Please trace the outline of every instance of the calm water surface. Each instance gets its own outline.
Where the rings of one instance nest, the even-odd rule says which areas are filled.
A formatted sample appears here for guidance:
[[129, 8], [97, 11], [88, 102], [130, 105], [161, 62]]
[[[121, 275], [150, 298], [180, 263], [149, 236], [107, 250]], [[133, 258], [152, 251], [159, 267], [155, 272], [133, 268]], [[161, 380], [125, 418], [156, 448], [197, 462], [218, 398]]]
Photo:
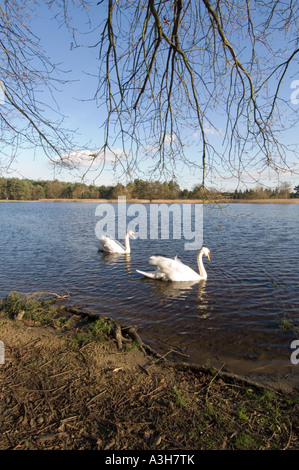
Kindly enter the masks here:
[[299, 205], [285, 204], [237, 204], [216, 206], [204, 205], [204, 243], [211, 251], [211, 261], [204, 260], [209, 278], [199, 283], [168, 283], [146, 279], [137, 273], [135, 269], [150, 270], [149, 256], [159, 254], [171, 257], [177, 256], [197, 271], [196, 251], [184, 251], [185, 240], [131, 240], [132, 254], [125, 256], [106, 255], [98, 251], [98, 241], [95, 235], [95, 226], [99, 219], [95, 214], [97, 203], [0, 203], [1, 228], [0, 233], [0, 297], [5, 297], [12, 289], [24, 292], [47, 291], [62, 293], [64, 289], [70, 293], [72, 302], [119, 320], [123, 324], [136, 325], [144, 341], [163, 354], [174, 348], [177, 352], [172, 355], [172, 359], [217, 367], [223, 366], [228, 372], [242, 374], [266, 383], [299, 388], [299, 365], [291, 365], [291, 342], [299, 337], [299, 332], [281, 329], [281, 321], [285, 319], [298, 326], [299, 302], [299, 265], [298, 261]]

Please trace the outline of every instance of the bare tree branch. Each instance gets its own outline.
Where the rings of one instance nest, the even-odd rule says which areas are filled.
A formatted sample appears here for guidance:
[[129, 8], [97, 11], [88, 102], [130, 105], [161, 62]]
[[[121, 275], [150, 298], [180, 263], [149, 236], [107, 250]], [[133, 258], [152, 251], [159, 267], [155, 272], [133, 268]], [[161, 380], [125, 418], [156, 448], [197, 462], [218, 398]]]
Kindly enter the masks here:
[[[280, 139], [281, 126], [280, 93], [282, 84], [290, 65], [296, 58], [299, 50], [293, 46], [298, 35], [298, 7], [291, 1], [270, 3], [262, 2], [211, 0], [135, 1], [128, 3], [120, 1], [114, 3], [110, 0], [108, 5], [109, 35], [104, 28], [101, 41], [100, 60], [106, 59], [106, 71], [102, 71], [98, 93], [98, 100], [107, 104], [105, 147], [112, 138], [122, 142], [127, 165], [123, 170], [128, 173], [136, 168], [137, 155], [146, 156], [148, 161], [153, 161], [153, 170], [173, 172], [177, 163], [201, 168], [203, 184], [207, 175], [212, 175], [217, 164], [236, 176], [253, 168], [259, 169], [267, 165], [278, 171], [289, 165], [286, 155], [289, 150]], [[198, 157], [188, 155], [188, 147], [197, 128], [200, 133]], [[214, 142], [215, 138], [209, 131], [214, 128], [220, 134], [216, 111], [221, 117], [225, 130], [222, 144]], [[283, 35], [282, 47], [276, 48], [274, 34]], [[267, 88], [271, 82], [272, 92]]]
[[[286, 80], [298, 58], [298, 27], [299, 5], [291, 0], [268, 2], [264, 0], [130, 0], [110, 0], [98, 2], [99, 18], [87, 16], [90, 31], [99, 33], [93, 43], [88, 43], [88, 33], [80, 37], [70, 10], [79, 7], [83, 13], [88, 15], [89, 1], [47, 0], [46, 4], [69, 29], [73, 39], [72, 47], [93, 47], [99, 49], [99, 82], [93, 98], [105, 110], [103, 142], [92, 152], [84, 152], [84, 158], [91, 157], [87, 169], [93, 168], [98, 159], [103, 169], [106, 154], [114, 154], [115, 165], [129, 178], [143, 171], [148, 174], [176, 177], [184, 167], [201, 175], [203, 186], [217, 175], [239, 177], [254, 170], [257, 174], [267, 167], [279, 172], [287, 169], [294, 170], [294, 149], [283, 139], [283, 131], [295, 123], [299, 110], [293, 108], [285, 92]], [[65, 82], [58, 78], [58, 69], [48, 58], [30, 28], [30, 17], [38, 0], [23, 4], [14, 0], [4, 0], [0, 5], [0, 77], [5, 93], [5, 102], [0, 106], [2, 153], [10, 162], [21, 145], [41, 146], [50, 159], [72, 166], [77, 160], [74, 150], [74, 134], [63, 127], [63, 115], [51, 120], [53, 108], [38, 101], [36, 91], [39, 86], [45, 89], [55, 105], [54, 89]]]
[[[4, 1], [0, 5], [0, 75], [3, 98], [0, 107], [0, 148], [1, 152], [0, 163], [0, 170], [7, 170], [11, 164], [15, 156], [27, 147], [32, 148], [32, 154], [39, 147], [54, 162], [57, 158], [62, 164], [62, 156], [71, 150], [74, 144], [75, 133], [63, 128], [64, 116], [61, 115], [55, 96], [58, 87], [63, 86], [67, 83], [67, 79], [61, 79], [62, 72], [47, 56], [40, 46], [40, 39], [34, 35], [30, 27], [31, 21], [31, 16], [34, 16], [34, 9], [39, 6], [39, 2], [33, 1], [26, 5], [14, 0]], [[46, 97], [42, 103], [37, 97], [41, 89]]]

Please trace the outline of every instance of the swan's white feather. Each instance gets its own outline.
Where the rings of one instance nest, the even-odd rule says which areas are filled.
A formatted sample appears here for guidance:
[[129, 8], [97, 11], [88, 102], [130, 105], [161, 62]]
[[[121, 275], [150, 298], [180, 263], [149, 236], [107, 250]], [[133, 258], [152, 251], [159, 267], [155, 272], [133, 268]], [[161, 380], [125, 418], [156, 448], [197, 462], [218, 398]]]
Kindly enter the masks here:
[[125, 240], [125, 246], [122, 245], [119, 241], [112, 238], [108, 236], [102, 235], [100, 241], [101, 246], [100, 246], [99, 250], [102, 251], [109, 253], [130, 253], [130, 248], [129, 237], [136, 238], [134, 232], [130, 231], [126, 233]]
[[[183, 263], [176, 257], [172, 259], [161, 256], [150, 256], [150, 264], [156, 266], [157, 270], [153, 272], [149, 272], [137, 271], [141, 274], [152, 279], [157, 279], [169, 281], [174, 281], [178, 282], [185, 281], [197, 281], [201, 280], [206, 279], [206, 273], [203, 267], [203, 275], [196, 272], [188, 266]], [[200, 260], [204, 253], [209, 259], [210, 254], [209, 250], [206, 248], [202, 248], [199, 254]]]
[[185, 280], [192, 280], [200, 278], [199, 274], [176, 258], [175, 259], [171, 259], [160, 256], [152, 256], [150, 259], [150, 264], [155, 265], [160, 272], [164, 274], [162, 276], [174, 281]]
[[100, 241], [103, 251], [113, 253], [123, 253], [125, 252], [125, 248], [124, 247], [119, 241], [107, 236], [102, 236], [100, 240]]
[[164, 273], [158, 270], [154, 272], [145, 272], [138, 270], [135, 271], [142, 275], [149, 278], [154, 279], [167, 280], [167, 279]]

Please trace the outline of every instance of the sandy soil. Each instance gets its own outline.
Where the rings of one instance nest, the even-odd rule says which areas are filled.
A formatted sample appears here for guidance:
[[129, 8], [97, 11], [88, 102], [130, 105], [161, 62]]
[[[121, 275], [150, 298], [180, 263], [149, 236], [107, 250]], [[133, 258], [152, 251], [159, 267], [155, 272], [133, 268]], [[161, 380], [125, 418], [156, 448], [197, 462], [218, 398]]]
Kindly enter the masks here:
[[[299, 449], [298, 426], [298, 398], [290, 396], [283, 396], [271, 390], [266, 390], [237, 378], [231, 378], [218, 371], [204, 371], [175, 365], [167, 362], [145, 347], [127, 339], [121, 351], [115, 335], [107, 334], [103, 341], [84, 341], [84, 335], [93, 319], [60, 306], [51, 320], [44, 326], [40, 322], [17, 317], [12, 318], [0, 310], [0, 338], [5, 346], [5, 362], [0, 367], [0, 450], [146, 450], [201, 449], [205, 450], [222, 449]], [[123, 341], [127, 327], [122, 327]]]

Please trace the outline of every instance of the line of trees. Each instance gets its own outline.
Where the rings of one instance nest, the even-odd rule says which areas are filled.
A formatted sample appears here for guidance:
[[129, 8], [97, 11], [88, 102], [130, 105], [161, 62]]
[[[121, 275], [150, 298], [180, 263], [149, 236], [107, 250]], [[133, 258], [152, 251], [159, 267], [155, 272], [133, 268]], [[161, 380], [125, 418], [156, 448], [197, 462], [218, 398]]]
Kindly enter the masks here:
[[[241, 178], [264, 167], [283, 173], [292, 167], [293, 159], [297, 160], [297, 140], [291, 141], [283, 134], [298, 123], [297, 90], [295, 71], [299, 55], [299, 10], [295, 1], [204, 0], [200, 1], [180, 0], [169, 1], [163, 0], [74, 1], [10, 0], [0, 2], [0, 171], [6, 171], [24, 149], [45, 154], [53, 164], [85, 174], [91, 169], [102, 173], [106, 161], [113, 161], [117, 174], [130, 175], [139, 173], [141, 164], [145, 164], [152, 178], [179, 178], [181, 170], [197, 171], [203, 185], [211, 175], [228, 175]], [[105, 137], [91, 129], [83, 131], [78, 143], [78, 130], [73, 128], [70, 114], [79, 115], [85, 112], [88, 101], [99, 110], [93, 119]], [[63, 52], [43, 37], [43, 22], [52, 26], [51, 36], [63, 34]], [[33, 183], [34, 198], [52, 189]], [[78, 84], [78, 93], [67, 107], [65, 97], [72, 93], [73, 82]], [[76, 187], [75, 192], [87, 194], [96, 192], [95, 188]], [[21, 197], [27, 200], [30, 184], [22, 183]], [[88, 60], [88, 69], [69, 64]], [[190, 155], [190, 146], [196, 148], [195, 154]], [[88, 75], [93, 81], [86, 85]], [[66, 62], [60, 59], [65, 54]]]
[[289, 183], [285, 182], [273, 189], [259, 186], [253, 189], [237, 190], [232, 195], [233, 199], [275, 199], [283, 199], [294, 198], [299, 197], [299, 185], [295, 187], [293, 192]]
[[78, 182], [74, 183], [55, 180], [51, 181], [36, 181], [27, 179], [9, 178], [0, 178], [0, 199], [5, 200], [29, 200], [52, 199], [115, 199], [121, 196], [126, 196], [126, 198], [147, 199], [153, 200], [158, 199], [215, 199], [219, 198], [236, 199], [253, 199], [286, 198], [299, 197], [299, 185], [295, 187], [292, 193], [290, 183], [283, 183], [274, 189], [269, 189], [259, 186], [254, 189], [237, 190], [233, 192], [220, 192], [214, 189], [208, 190], [201, 185], [196, 185], [192, 190], [182, 189], [176, 182], [172, 180], [168, 182], [148, 181], [137, 179], [125, 185], [119, 183], [114, 186], [102, 186], [89, 185]]

